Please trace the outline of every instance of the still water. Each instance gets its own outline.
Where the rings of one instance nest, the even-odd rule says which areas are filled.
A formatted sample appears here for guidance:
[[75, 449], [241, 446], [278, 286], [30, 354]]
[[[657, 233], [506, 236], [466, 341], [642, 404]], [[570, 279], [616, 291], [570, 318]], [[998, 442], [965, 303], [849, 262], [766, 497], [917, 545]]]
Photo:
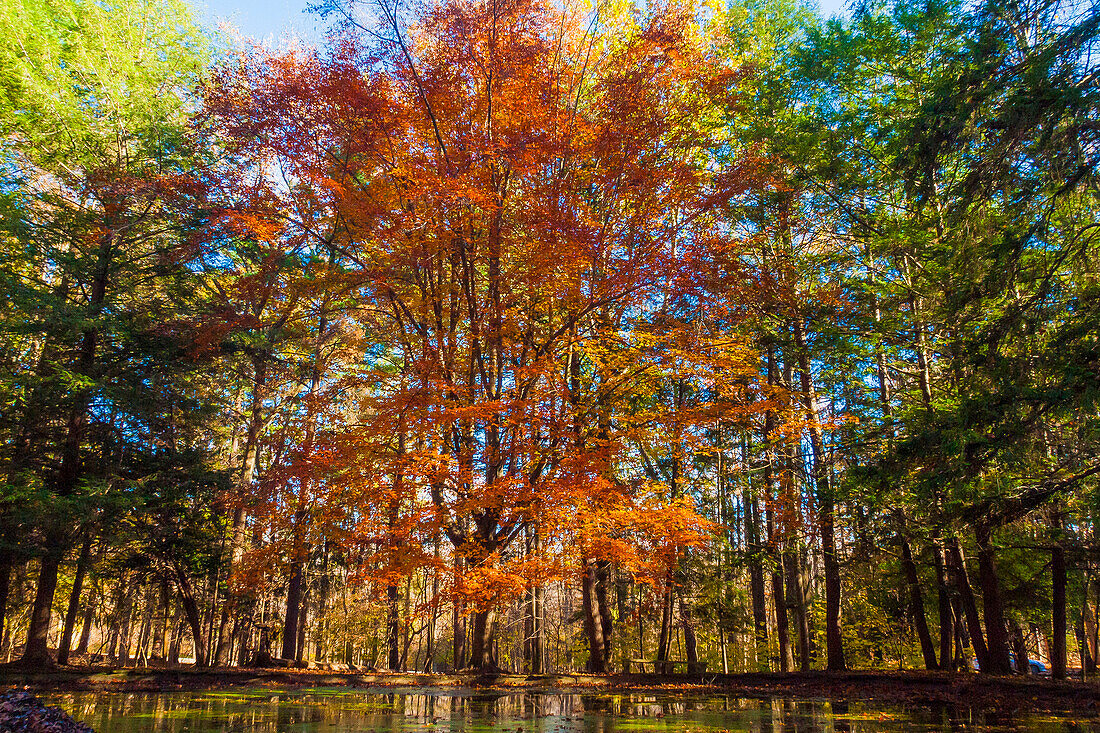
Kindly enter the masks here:
[[45, 703], [59, 706], [100, 733], [205, 733], [215, 731], [246, 731], [250, 733], [386, 733], [390, 732], [513, 733], [716, 733], [738, 731], [758, 733], [818, 733], [918, 731], [1019, 731], [1051, 733], [1058, 731], [1100, 731], [1100, 722], [1087, 716], [979, 711], [954, 706], [896, 707], [866, 703], [832, 703], [817, 701], [753, 700], [722, 696], [675, 693], [638, 694], [488, 693], [466, 690], [409, 690], [359, 691], [319, 689], [287, 691], [257, 690], [172, 693], [60, 693], [39, 695]]

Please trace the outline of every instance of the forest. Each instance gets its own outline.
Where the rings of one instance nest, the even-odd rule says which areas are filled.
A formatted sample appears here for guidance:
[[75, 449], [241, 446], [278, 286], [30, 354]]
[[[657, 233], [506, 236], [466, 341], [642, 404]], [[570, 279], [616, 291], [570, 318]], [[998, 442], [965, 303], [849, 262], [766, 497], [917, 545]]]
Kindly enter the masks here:
[[186, 0], [8, 0], [0, 5], [0, 552], [0, 661], [18, 665], [267, 666], [522, 673], [707, 672], [912, 669], [1096, 675], [1100, 646], [1100, 8], [1094, 0], [858, 0], [831, 20], [803, 0], [320, 0], [326, 40], [261, 48], [203, 25]]

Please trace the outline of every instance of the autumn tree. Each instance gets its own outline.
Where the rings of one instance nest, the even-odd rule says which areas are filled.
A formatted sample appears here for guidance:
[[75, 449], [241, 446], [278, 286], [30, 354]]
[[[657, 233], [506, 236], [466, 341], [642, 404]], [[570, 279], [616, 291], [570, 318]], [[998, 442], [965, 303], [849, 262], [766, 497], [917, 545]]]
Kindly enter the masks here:
[[[433, 520], [454, 546], [456, 572], [451, 591], [474, 611], [470, 664], [487, 667], [494, 605], [523, 587], [508, 569], [507, 550], [540, 512], [577, 510], [572, 495], [609, 482], [609, 469], [588, 473], [601, 480], [566, 484], [578, 461], [608, 465], [613, 449], [606, 435], [577, 442], [611, 418], [577, 392], [583, 345], [612, 312], [627, 315], [689, 261], [687, 241], [704, 248], [716, 223], [708, 213], [742, 186], [744, 178], [736, 167], [717, 173], [705, 169], [709, 141], [694, 122], [708, 108], [707, 94], [725, 93], [731, 75], [695, 37], [686, 14], [671, 10], [651, 15], [622, 39], [604, 36], [600, 16], [578, 7], [552, 8], [519, 1], [504, 5], [447, 5], [422, 12], [417, 25], [407, 27], [398, 7], [380, 5], [381, 28], [360, 28], [347, 8], [349, 34], [333, 57], [274, 60], [264, 89], [243, 125], [283, 125], [282, 138], [297, 146], [294, 177], [323, 185], [344, 225], [331, 242], [344, 262], [356, 265], [362, 294], [384, 319], [375, 330], [397, 365], [389, 382], [373, 387], [373, 403], [360, 418], [368, 428], [389, 434], [399, 425], [394, 482], [431, 501]], [[301, 110], [301, 119], [275, 120], [275, 99]], [[362, 437], [368, 454], [384, 442]], [[681, 213], [671, 221], [663, 214], [674, 207]], [[313, 123], [307, 142], [302, 124]]]

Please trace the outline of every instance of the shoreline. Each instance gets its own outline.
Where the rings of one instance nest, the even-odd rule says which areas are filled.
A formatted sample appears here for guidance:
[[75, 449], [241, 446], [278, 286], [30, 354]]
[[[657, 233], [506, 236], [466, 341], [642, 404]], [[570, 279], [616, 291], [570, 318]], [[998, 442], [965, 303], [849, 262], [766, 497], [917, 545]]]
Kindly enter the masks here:
[[65, 668], [40, 672], [0, 667], [0, 688], [45, 692], [191, 692], [257, 689], [302, 690], [325, 688], [415, 694], [416, 690], [482, 694], [688, 694], [832, 701], [839, 703], [864, 701], [899, 705], [946, 704], [995, 710], [1066, 711], [1096, 715], [1100, 712], [1100, 684], [1094, 682], [1060, 681], [1030, 677], [990, 677], [968, 673], [910, 672], [842, 672], [705, 674], [621, 674], [598, 676], [579, 674], [545, 676], [368, 672], [337, 672], [316, 670], [231, 668], [223, 669], [101, 668]]

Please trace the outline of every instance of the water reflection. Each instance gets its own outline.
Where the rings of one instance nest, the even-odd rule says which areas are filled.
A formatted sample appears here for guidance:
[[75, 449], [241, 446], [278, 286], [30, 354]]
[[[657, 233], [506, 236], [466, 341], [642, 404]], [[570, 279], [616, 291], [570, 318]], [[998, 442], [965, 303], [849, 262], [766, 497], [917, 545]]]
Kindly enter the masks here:
[[956, 706], [938, 705], [904, 709], [863, 703], [781, 700], [754, 700], [720, 696], [697, 696], [673, 693], [592, 695], [529, 693], [509, 694], [462, 690], [351, 691], [329, 690], [270, 691], [264, 690], [180, 693], [59, 693], [40, 696], [46, 703], [60, 706], [101, 733], [205, 733], [216, 731], [331, 733], [409, 731], [471, 733], [648, 733], [679, 731], [694, 733], [858, 733], [906, 731], [1020, 731], [1044, 733], [1059, 731], [1100, 731], [1096, 719], [1026, 713], [984, 712]]

